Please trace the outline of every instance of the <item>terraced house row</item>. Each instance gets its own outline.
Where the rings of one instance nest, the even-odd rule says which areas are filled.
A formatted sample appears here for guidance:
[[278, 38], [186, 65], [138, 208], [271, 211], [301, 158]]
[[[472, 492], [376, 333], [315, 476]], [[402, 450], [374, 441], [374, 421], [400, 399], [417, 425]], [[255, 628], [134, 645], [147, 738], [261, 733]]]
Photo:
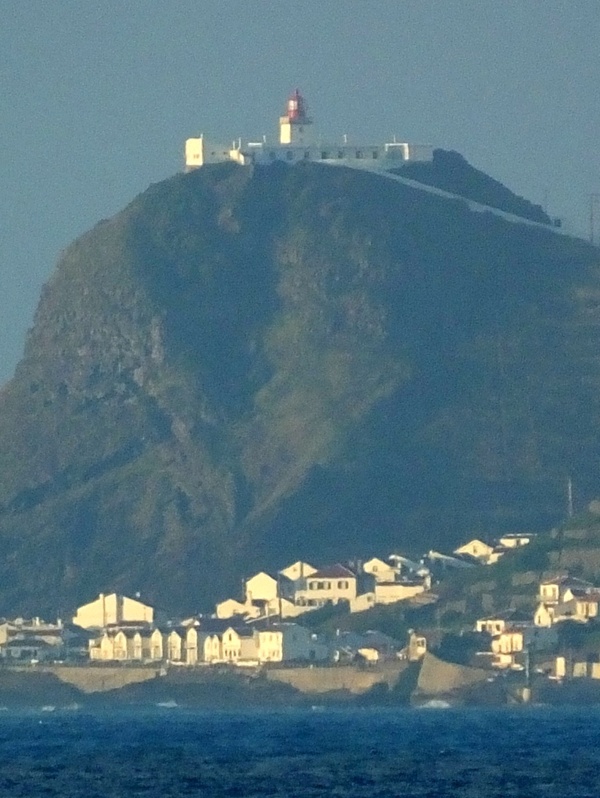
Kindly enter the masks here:
[[176, 628], [158, 628], [120, 625], [104, 629], [98, 637], [91, 640], [89, 650], [90, 660], [146, 663], [157, 662], [173, 663], [192, 666], [204, 663], [256, 664], [289, 661], [293, 662], [320, 661], [326, 660], [329, 655], [328, 648], [323, 644], [306, 628], [294, 623], [278, 623], [258, 628], [250, 625], [236, 626], [211, 619], [198, 619]]

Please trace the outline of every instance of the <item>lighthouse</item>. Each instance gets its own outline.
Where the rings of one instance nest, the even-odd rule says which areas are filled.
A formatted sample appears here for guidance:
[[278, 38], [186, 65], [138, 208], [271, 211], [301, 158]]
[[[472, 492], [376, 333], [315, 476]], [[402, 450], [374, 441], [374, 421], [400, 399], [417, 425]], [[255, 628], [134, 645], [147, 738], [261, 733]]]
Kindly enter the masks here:
[[240, 165], [250, 165], [263, 166], [279, 162], [291, 165], [302, 162], [319, 162], [323, 164], [381, 171], [396, 169], [403, 161], [431, 161], [433, 157], [433, 146], [408, 143], [395, 140], [387, 143], [351, 143], [345, 135], [343, 141], [326, 141], [315, 134], [305, 99], [297, 88], [288, 98], [284, 115], [279, 117], [279, 142], [271, 141], [265, 136], [250, 141], [237, 136], [229, 147], [221, 143], [208, 144], [203, 136], [187, 139], [185, 146], [185, 170], [191, 171], [209, 164], [232, 161]]
[[279, 121], [280, 129], [280, 144], [285, 145], [294, 145], [305, 146], [313, 144], [312, 129], [312, 119], [308, 118], [306, 103], [300, 91], [296, 89], [287, 102], [285, 115], [281, 116]]

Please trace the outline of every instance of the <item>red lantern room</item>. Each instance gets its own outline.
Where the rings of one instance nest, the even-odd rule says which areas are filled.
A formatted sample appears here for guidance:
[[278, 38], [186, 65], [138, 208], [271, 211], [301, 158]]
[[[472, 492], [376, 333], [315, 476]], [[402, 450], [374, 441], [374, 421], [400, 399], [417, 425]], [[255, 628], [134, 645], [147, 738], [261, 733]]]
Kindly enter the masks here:
[[280, 118], [280, 143], [285, 144], [297, 144], [302, 145], [309, 144], [311, 140], [310, 128], [312, 121], [308, 116], [306, 103], [300, 91], [297, 88], [287, 101], [285, 115]]
[[308, 121], [307, 117], [305, 100], [298, 89], [296, 89], [287, 102], [287, 113], [288, 119], [299, 123]]

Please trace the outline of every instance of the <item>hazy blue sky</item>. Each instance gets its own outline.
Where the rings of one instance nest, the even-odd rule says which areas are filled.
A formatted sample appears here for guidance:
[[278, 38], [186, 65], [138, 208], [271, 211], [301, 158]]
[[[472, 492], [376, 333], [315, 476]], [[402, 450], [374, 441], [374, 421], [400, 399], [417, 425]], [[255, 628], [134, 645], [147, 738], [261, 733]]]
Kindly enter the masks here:
[[0, 382], [13, 374], [43, 283], [49, 278], [61, 249], [101, 218], [114, 214], [141, 190], [181, 169], [183, 140], [200, 132], [227, 141], [237, 136], [273, 134], [288, 93], [297, 85], [306, 95], [313, 116], [323, 134], [381, 142], [392, 136], [458, 150], [477, 166], [536, 203], [547, 203], [550, 214], [563, 216], [569, 226], [587, 235], [590, 192], [600, 192], [600, 0], [174, 0], [0, 0]]

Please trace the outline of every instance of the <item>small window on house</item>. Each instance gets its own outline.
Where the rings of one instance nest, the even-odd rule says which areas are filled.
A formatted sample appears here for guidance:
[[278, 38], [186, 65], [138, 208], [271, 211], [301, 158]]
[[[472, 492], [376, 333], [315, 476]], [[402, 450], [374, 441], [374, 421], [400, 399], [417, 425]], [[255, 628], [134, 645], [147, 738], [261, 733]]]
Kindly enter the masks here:
[[327, 151], [323, 150], [322, 152], [321, 150], [321, 159], [327, 159], [329, 158], [329, 154]]
[[331, 582], [327, 582], [329, 581], [321, 583], [323, 584], [323, 589], [327, 590], [331, 589]]
[[348, 582], [346, 581], [338, 581], [338, 589], [347, 589], [348, 587]]
[[373, 150], [372, 154], [372, 158], [375, 159], [377, 159], [379, 154], [377, 150]]
[[343, 150], [338, 150], [338, 151], [337, 155], [338, 159], [343, 159], [345, 156], [345, 154]]
[[355, 154], [356, 159], [361, 159], [363, 158], [363, 154], [361, 150], [356, 150], [356, 156]]

